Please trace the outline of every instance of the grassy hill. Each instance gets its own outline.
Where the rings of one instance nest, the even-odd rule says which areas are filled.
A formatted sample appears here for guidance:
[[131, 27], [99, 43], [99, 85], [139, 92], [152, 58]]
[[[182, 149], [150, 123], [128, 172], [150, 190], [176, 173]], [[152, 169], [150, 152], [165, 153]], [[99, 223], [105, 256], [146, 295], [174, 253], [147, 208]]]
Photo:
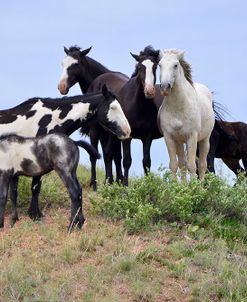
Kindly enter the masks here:
[[89, 187], [89, 172], [81, 166], [77, 173], [83, 186], [84, 206], [86, 222], [81, 231], [67, 232], [70, 210], [70, 202], [66, 190], [54, 172], [44, 178], [40, 200], [45, 218], [40, 222], [32, 222], [26, 214], [30, 193], [30, 180], [23, 178], [20, 185], [20, 220], [12, 229], [9, 225], [10, 206], [7, 211], [5, 228], [0, 231], [0, 301], [121, 301], [134, 301], [138, 302], [161, 301], [247, 301], [247, 222], [246, 218], [247, 208], [247, 179], [241, 178], [235, 187], [228, 186], [223, 179], [209, 174], [203, 184], [194, 179], [188, 184], [183, 184], [173, 180], [167, 171], [159, 174], [151, 174], [147, 177], [132, 179], [129, 188], [118, 186], [103, 186], [103, 171], [97, 171], [101, 174], [98, 193], [92, 192]]

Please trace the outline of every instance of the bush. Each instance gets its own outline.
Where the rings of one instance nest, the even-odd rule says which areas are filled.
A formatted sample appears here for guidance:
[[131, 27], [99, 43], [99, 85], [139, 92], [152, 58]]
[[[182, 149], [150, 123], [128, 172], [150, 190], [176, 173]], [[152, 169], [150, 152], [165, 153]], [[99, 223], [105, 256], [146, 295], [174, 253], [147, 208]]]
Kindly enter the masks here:
[[166, 172], [161, 176], [150, 172], [146, 177], [133, 179], [129, 187], [125, 187], [115, 184], [111, 186], [108, 185], [99, 187], [98, 195], [91, 195], [90, 199], [93, 205], [93, 210], [98, 213], [115, 220], [123, 219], [126, 226], [130, 232], [135, 232], [146, 229], [154, 223], [167, 221], [193, 225], [200, 227], [206, 227], [213, 231], [216, 236], [223, 237], [230, 240], [237, 238], [247, 239], [245, 234], [247, 227], [246, 215], [247, 213], [247, 187], [246, 178], [242, 178], [234, 187], [229, 186], [224, 180], [212, 174], [208, 174], [203, 183], [197, 179], [192, 178], [189, 183], [181, 183], [171, 177], [170, 172]]

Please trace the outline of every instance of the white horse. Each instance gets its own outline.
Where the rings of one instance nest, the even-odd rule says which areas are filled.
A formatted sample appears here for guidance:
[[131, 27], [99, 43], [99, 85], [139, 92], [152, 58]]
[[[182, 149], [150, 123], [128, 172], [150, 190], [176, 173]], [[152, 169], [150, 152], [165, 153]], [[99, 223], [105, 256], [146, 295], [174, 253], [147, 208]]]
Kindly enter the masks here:
[[[192, 82], [190, 65], [184, 59], [184, 52], [173, 49], [168, 49], [160, 52], [160, 83], [161, 91], [164, 97], [163, 102], [159, 110], [158, 117], [158, 123], [160, 130], [164, 137], [167, 147], [170, 159], [169, 166], [174, 176], [179, 168], [184, 170], [188, 169], [194, 176], [196, 173], [196, 158], [197, 142], [199, 145], [199, 159], [198, 166], [200, 179], [204, 178], [207, 167], [207, 156], [209, 149], [209, 139], [214, 126], [215, 121], [213, 107], [212, 94], [206, 86], [201, 84]], [[186, 144], [187, 156], [185, 156], [184, 144]]]

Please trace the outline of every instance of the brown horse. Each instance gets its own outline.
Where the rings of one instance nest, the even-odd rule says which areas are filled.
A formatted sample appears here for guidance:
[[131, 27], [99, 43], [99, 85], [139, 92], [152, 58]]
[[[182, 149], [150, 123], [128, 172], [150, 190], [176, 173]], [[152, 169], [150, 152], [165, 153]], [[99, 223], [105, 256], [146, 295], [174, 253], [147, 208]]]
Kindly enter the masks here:
[[[247, 172], [247, 124], [242, 122], [231, 122], [215, 120], [215, 124], [210, 140], [210, 150], [208, 156], [208, 170], [211, 172], [215, 172], [214, 165], [214, 158], [221, 158], [223, 161], [236, 175], [240, 172]], [[244, 166], [244, 170], [238, 161], [242, 160]]]

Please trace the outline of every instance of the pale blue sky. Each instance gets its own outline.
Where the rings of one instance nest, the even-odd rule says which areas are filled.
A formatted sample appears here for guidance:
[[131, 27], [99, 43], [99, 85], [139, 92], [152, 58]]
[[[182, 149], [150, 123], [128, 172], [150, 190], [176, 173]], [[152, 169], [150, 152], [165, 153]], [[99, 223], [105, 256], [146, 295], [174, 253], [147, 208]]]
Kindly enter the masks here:
[[[246, 73], [247, 67], [247, 19], [246, 15], [247, 7], [246, 1], [194, 1], [185, 0], [175, 1], [115, 1], [111, 0], [99, 1], [60, 0], [26, 1], [9, 0], [0, 2], [0, 39], [1, 43], [0, 54], [0, 109], [9, 108], [31, 97], [38, 96], [59, 97], [57, 85], [61, 72], [61, 62], [64, 56], [63, 46], [79, 45], [83, 48], [93, 46], [90, 55], [111, 69], [123, 72], [129, 75], [133, 72], [135, 63], [129, 52], [137, 53], [150, 43], [156, 49], [172, 47], [185, 50], [185, 56], [192, 66], [194, 80], [208, 85], [215, 93], [215, 100], [225, 105], [232, 114], [231, 120], [238, 120], [247, 122], [247, 99], [246, 95], [247, 79]], [[160, 164], [168, 165], [167, 151], [163, 139], [153, 142], [152, 151], [152, 170], [156, 171]], [[138, 174], [142, 173], [142, 151], [140, 143], [134, 143], [132, 173]], [[79, 86], [75, 86], [70, 91], [69, 95], [80, 94]]]

